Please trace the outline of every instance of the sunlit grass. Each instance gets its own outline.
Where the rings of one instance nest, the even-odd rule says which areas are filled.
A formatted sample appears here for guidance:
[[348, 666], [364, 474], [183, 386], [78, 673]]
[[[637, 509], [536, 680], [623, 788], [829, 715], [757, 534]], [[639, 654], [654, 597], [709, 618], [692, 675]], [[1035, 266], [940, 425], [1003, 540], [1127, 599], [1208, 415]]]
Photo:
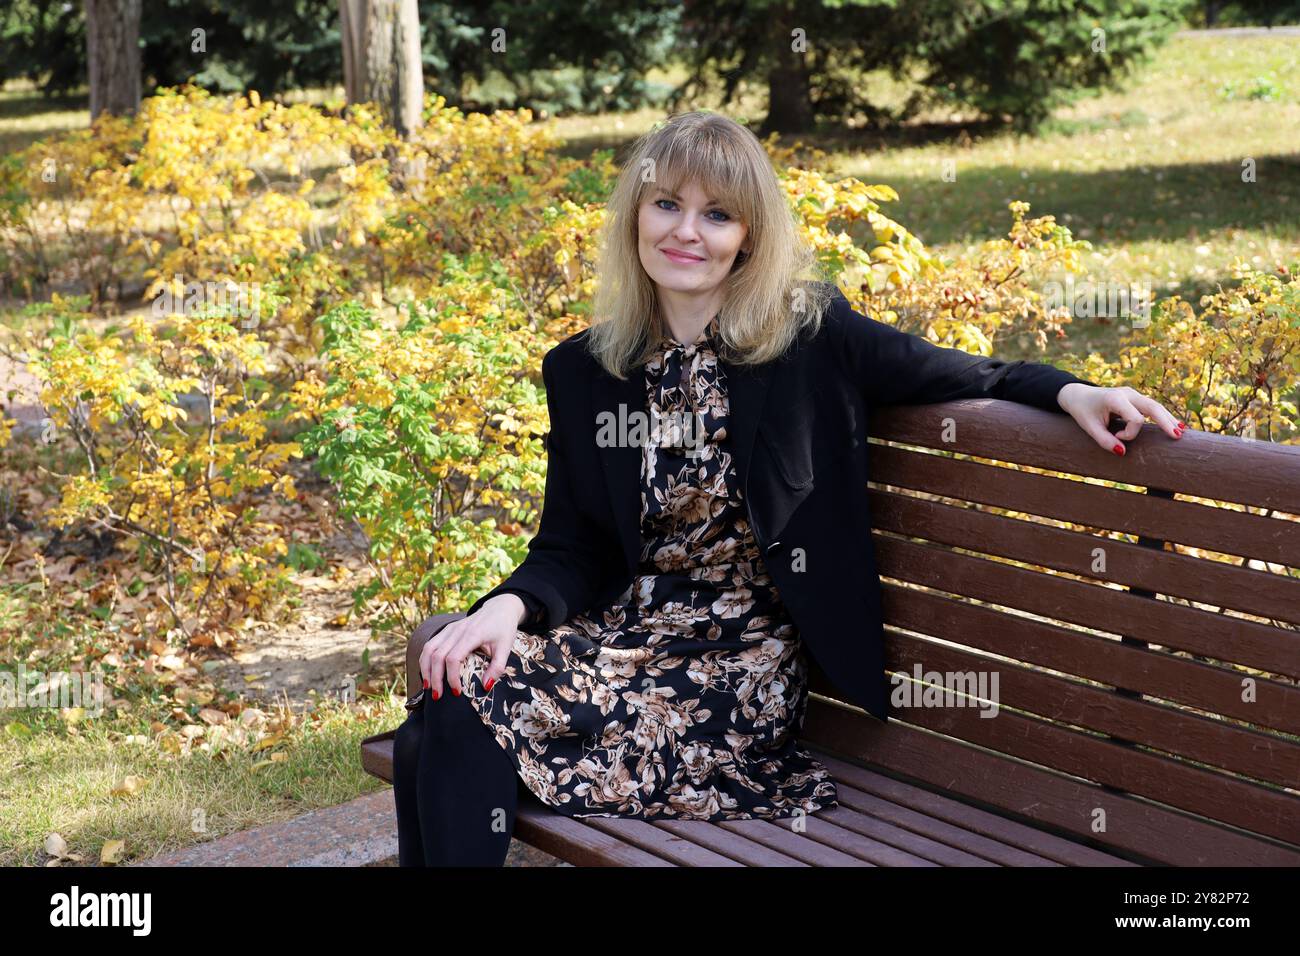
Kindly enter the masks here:
[[[843, 173], [893, 185], [901, 195], [892, 212], [933, 247], [948, 253], [999, 231], [1006, 219], [1006, 203], [1015, 197], [1032, 203], [1034, 214], [1052, 214], [1097, 247], [1097, 263], [1111, 275], [1151, 280], [1156, 293], [1202, 291], [1229, 276], [1231, 260], [1238, 255], [1260, 268], [1276, 269], [1300, 253], [1300, 38], [1233, 37], [1176, 37], [1124, 91], [1103, 93], [1059, 112], [1039, 136], [996, 135], [838, 156]], [[1280, 95], [1275, 101], [1224, 98], [1218, 91], [1228, 82], [1247, 86], [1260, 75], [1270, 76]], [[1255, 182], [1242, 182], [1245, 161], [1253, 162]], [[955, 166], [956, 181], [944, 182], [944, 163]]]
[[122, 862], [129, 862], [343, 802], [384, 786], [360, 768], [360, 740], [399, 725], [406, 715], [399, 702], [392, 700], [355, 707], [324, 701], [315, 712], [317, 719], [297, 723], [269, 748], [227, 747], [210, 754], [196, 747], [180, 753], [170, 752], [148, 719], [125, 717], [74, 722], [65, 731], [21, 732], [25, 711], [9, 711], [8, 722], [0, 727], [0, 865], [45, 865], [45, 839], [54, 832], [66, 842], [70, 854], [80, 854], [82, 865], [98, 865], [103, 846], [111, 840], [124, 840]]

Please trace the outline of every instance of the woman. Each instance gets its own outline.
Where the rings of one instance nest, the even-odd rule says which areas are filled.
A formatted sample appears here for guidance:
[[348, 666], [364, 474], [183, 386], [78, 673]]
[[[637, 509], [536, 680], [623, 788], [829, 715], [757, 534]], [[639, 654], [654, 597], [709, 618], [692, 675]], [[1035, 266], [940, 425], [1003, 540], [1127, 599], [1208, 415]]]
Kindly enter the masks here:
[[[678, 115], [638, 141], [610, 199], [595, 312], [602, 320], [548, 352], [542, 367], [551, 419], [543, 519], [525, 561], [509, 578], [428, 640], [419, 659], [425, 690], [395, 738], [394, 775], [401, 865], [501, 865], [510, 842], [520, 785], [562, 814], [711, 820], [795, 817], [837, 804], [832, 776], [798, 742], [807, 696], [807, 648], [848, 700], [885, 718], [883, 644], [865, 484], [867, 410], [874, 405], [974, 397], [1006, 398], [1069, 414], [1105, 449], [1120, 454], [1149, 414], [1174, 439], [1184, 427], [1159, 404], [1129, 389], [1100, 389], [1048, 365], [986, 359], [939, 347], [857, 314], [832, 284], [799, 279], [814, 268], [763, 147], [746, 128], [715, 113]], [[1127, 422], [1117, 435], [1106, 428], [1112, 413]]]

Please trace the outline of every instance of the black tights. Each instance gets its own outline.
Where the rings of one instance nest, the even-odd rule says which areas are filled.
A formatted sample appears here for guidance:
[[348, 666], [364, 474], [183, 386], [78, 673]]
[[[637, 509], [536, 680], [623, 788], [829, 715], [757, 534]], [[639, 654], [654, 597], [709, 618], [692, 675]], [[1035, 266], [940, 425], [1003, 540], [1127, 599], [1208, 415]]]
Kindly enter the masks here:
[[393, 754], [394, 795], [398, 822], [399, 866], [503, 866], [514, 829], [521, 781], [512, 760], [466, 697], [455, 695], [445, 688], [439, 700], [433, 700], [428, 692], [396, 732]]

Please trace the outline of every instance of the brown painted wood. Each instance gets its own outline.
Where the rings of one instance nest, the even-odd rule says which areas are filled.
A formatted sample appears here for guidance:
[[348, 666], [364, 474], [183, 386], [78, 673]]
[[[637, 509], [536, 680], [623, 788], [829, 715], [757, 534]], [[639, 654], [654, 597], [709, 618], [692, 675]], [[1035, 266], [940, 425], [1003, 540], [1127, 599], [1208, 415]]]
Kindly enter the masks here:
[[[862, 712], [814, 697], [810, 704], [803, 738], [819, 752], [827, 751], [843, 759], [906, 777], [963, 799], [979, 801], [1047, 836], [1047, 828], [1107, 846], [1111, 852], [1129, 855], [1135, 862], [1187, 866], [1300, 866], [1300, 847], [1249, 833], [1038, 767], [896, 720], [881, 722]], [[1104, 808], [1109, 826], [1106, 833], [1092, 832], [1093, 809]], [[1030, 849], [1048, 856], [1048, 848], [1038, 845]], [[982, 723], [1008, 725], [1005, 721], [983, 719]]]
[[651, 820], [651, 824], [672, 834], [718, 853], [746, 866], [783, 866], [804, 867], [808, 865], [802, 861], [727, 831], [706, 821], [692, 820]]
[[972, 709], [924, 708], [907, 711], [906, 722], [1108, 786], [1127, 793], [1145, 797], [1192, 813], [1294, 844], [1300, 844], [1300, 800], [1296, 796], [1110, 741], [1089, 736], [1049, 722], [1003, 710], [997, 719], [980, 719]]
[[1027, 618], [915, 588], [886, 583], [883, 587], [883, 608], [886, 625], [950, 640], [1031, 664], [1122, 688], [1140, 688], [1145, 695], [1190, 706], [1237, 721], [1300, 736], [1300, 686], [1256, 677], [1256, 700], [1242, 701], [1242, 671], [1188, 659], [1158, 650], [1135, 647], [1121, 641]]
[[[893, 671], [911, 674], [918, 662], [924, 671], [997, 673], [999, 709], [980, 723], [992, 723], [1003, 718], [1008, 708], [1116, 737], [1228, 771], [1286, 787], [1300, 780], [1300, 745], [1281, 736], [1190, 713], [1161, 704], [1120, 695], [1108, 689], [896, 632], [887, 643], [886, 665]], [[1226, 801], [1239, 791], [1244, 801], [1254, 797], [1257, 785], [1225, 781], [1217, 788]], [[1071, 755], [1062, 755], [1062, 768], [1077, 767], [1078, 760]], [[911, 710], [898, 710], [899, 719], [915, 723]], [[1300, 796], [1296, 796], [1293, 811], [1300, 816]], [[1110, 744], [1122, 755], [1129, 752], [1125, 746]], [[1203, 813], [1218, 818], [1216, 812], [1199, 809]]]
[[849, 804], [951, 845], [1000, 865], [1052, 867], [1060, 866], [1135, 865], [1129, 861], [1079, 842], [1017, 821], [846, 761], [813, 747], [813, 752], [834, 774], [844, 798]]
[[[875, 528], [1080, 575], [1264, 617], [1300, 625], [1300, 577], [1292, 577], [1154, 549], [1118, 540], [900, 494], [875, 490], [868, 493]], [[1105, 570], [1094, 571], [1095, 550], [1101, 549]], [[1300, 522], [1294, 532], [1300, 537]]]
[[742, 866], [742, 864], [725, 855], [713, 851], [694, 842], [684, 839], [669, 831], [652, 826], [650, 822], [631, 818], [603, 817], [582, 817], [580, 822], [604, 833], [620, 842], [640, 849], [677, 866]]
[[1300, 677], [1300, 642], [1292, 631], [1182, 605], [1140, 597], [1123, 590], [1104, 587], [889, 536], [875, 530], [873, 537], [879, 573], [893, 578], [1144, 641], [1292, 677]]
[[644, 851], [579, 820], [560, 814], [538, 801], [521, 799], [516, 818], [514, 837], [576, 866], [670, 866], [674, 864], [660, 856]]
[[1133, 491], [889, 445], [873, 444], [870, 449], [872, 483], [910, 489], [1111, 531], [1119, 531], [1198, 548], [1300, 568], [1300, 528], [1296, 521], [1182, 500], [1163, 500]]
[[811, 866], [828, 867], [853, 867], [882, 865], [901, 866], [915, 865], [919, 866], [932, 865], [925, 861], [889, 847], [879, 847], [877, 853], [880, 858], [889, 859], [889, 863], [879, 864], [821, 843], [795, 832], [777, 822], [758, 819], [744, 819], [718, 822], [717, 826], [727, 831], [796, 858]]
[[[1006, 845], [906, 806], [902, 806], [850, 785], [847, 778], [836, 777], [841, 802], [845, 807], [873, 818], [889, 821], [898, 827], [918, 835], [938, 846], [942, 846], [980, 862], [960, 865], [1005, 866], [1058, 866], [1055, 862], [1012, 846]], [[823, 754], [821, 758], [829, 768], [836, 759]], [[932, 853], [919, 853], [951, 865]], [[861, 768], [839, 761], [846, 767]]]
[[396, 729], [364, 738], [361, 744], [362, 767], [364, 771], [388, 783], [392, 784], [393, 748]]
[[[837, 791], [840, 795], [839, 806], [818, 812], [815, 819], [834, 825], [834, 829], [826, 831], [828, 837], [840, 841], [843, 830], [868, 837], [877, 843], [891, 846], [936, 865], [958, 866], [993, 867], [999, 865], [990, 860], [918, 832], [879, 818], [851, 805], [857, 798], [852, 787], [837, 781]], [[819, 831], [811, 826], [808, 833], [815, 838], [820, 838]]]
[[[921, 848], [918, 840], [902, 831], [894, 832], [895, 828], [865, 819], [850, 811], [834, 808], [825, 812], [819, 812], [806, 820], [806, 838], [826, 846], [849, 854], [874, 866], [904, 866], [931, 867], [943, 865], [928, 854], [914, 851]], [[789, 829], [782, 821], [773, 821], [778, 826]], [[899, 846], [900, 842], [912, 846]], [[856, 827], [846, 826], [855, 822]]]
[[[987, 399], [972, 399], [925, 406], [897, 406], [875, 412], [869, 426], [870, 435], [880, 439], [1166, 490], [1236, 502], [1300, 515], [1300, 447], [1189, 431], [1180, 440], [1167, 437], [1154, 425], [1146, 424], [1137, 438], [1127, 443], [1127, 453], [1121, 458], [1103, 450], [1069, 417], [1016, 403]], [[945, 418], [954, 422], [955, 442], [944, 443]]]

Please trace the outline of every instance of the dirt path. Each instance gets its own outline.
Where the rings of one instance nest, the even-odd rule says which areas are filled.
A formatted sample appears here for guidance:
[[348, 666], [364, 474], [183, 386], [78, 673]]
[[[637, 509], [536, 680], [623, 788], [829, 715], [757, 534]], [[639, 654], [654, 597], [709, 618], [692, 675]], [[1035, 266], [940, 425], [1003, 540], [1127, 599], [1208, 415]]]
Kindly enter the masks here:
[[[366, 538], [360, 527], [353, 523], [351, 528], [315, 545], [335, 565], [342, 562], [357, 574], [341, 581], [321, 574], [299, 576], [302, 603], [293, 625], [265, 625], [249, 633], [229, 659], [213, 661], [208, 674], [216, 682], [263, 703], [288, 701], [297, 712], [323, 697], [339, 697], [348, 689], [353, 693], [368, 680], [378, 685], [402, 674], [406, 647], [396, 640], [382, 642], [371, 640], [369, 629], [363, 626], [339, 627], [332, 623], [347, 612], [352, 603], [350, 591], [365, 569]], [[364, 671], [362, 657], [369, 648], [369, 671]], [[402, 680], [394, 688], [399, 696], [406, 692]]]

